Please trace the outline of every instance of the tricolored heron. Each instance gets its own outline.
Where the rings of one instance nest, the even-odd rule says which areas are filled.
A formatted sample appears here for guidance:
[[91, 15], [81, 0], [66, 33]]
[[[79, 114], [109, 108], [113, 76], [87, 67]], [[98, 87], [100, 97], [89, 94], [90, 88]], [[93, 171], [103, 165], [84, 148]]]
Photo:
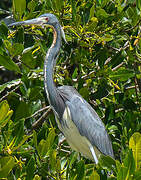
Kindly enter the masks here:
[[52, 108], [59, 128], [62, 132], [66, 138], [71, 147], [75, 150], [82, 153], [85, 156], [95, 161], [96, 165], [98, 163], [98, 159], [101, 153], [109, 156], [114, 157], [111, 141], [110, 140], [104, 125], [103, 123], [93, 108], [83, 98], [74, 88], [70, 86], [66, 86], [56, 87], [54, 83], [53, 77], [54, 67], [56, 63], [60, 49], [61, 45], [61, 38], [63, 37], [65, 41], [65, 35], [63, 30], [58, 20], [55, 15], [47, 13], [49, 14], [44, 14], [37, 18], [29, 20], [14, 23], [9, 26], [26, 25], [44, 25], [51, 27], [53, 30], [53, 42], [46, 55], [44, 66], [44, 85], [48, 100]]

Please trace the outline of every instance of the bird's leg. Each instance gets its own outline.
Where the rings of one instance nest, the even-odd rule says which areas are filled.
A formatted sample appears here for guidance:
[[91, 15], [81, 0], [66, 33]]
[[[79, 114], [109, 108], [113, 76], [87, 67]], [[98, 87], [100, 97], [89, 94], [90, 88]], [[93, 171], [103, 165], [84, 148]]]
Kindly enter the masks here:
[[60, 147], [66, 139], [62, 133], [59, 134], [59, 139], [58, 146]]
[[95, 163], [98, 164], [98, 159], [94, 150], [93, 146], [91, 144], [90, 147], [89, 147], [94, 159]]

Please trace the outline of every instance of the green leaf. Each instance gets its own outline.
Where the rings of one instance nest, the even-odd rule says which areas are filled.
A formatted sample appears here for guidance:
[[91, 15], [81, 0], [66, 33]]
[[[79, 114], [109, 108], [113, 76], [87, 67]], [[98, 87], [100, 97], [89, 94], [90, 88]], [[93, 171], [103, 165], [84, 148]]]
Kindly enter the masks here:
[[94, 15], [95, 5], [94, 3], [90, 10], [90, 14], [89, 19], [91, 20], [92, 17], [93, 19]]
[[136, 4], [138, 9], [141, 10], [141, 1], [140, 0], [136, 0]]
[[83, 29], [86, 29], [88, 31], [93, 32], [95, 29], [98, 23], [98, 19], [96, 17], [92, 17], [89, 22], [88, 25]]
[[35, 160], [33, 156], [31, 156], [31, 157], [27, 164], [26, 169], [27, 174], [26, 179], [29, 180], [33, 179], [35, 168]]
[[[113, 67], [112, 68], [116, 67], [117, 66], [124, 61], [125, 57], [124, 53], [121, 51], [120, 52], [113, 54], [112, 58], [109, 64]], [[120, 69], [119, 67], [118, 71]], [[123, 36], [122, 38], [124, 38]], [[121, 68], [123, 68], [122, 66]], [[117, 70], [116, 69], [116, 71], [117, 71]], [[115, 74], [115, 71], [114, 72]]]
[[26, 0], [19, 0], [21, 1], [17, 0], [13, 0], [13, 9], [15, 14], [19, 16], [19, 20], [25, 11], [26, 7]]
[[78, 157], [78, 152], [72, 152], [70, 158], [70, 162], [68, 167], [69, 167], [70, 170], [73, 166], [73, 165], [77, 159]]
[[101, 48], [98, 52], [96, 56], [96, 59], [98, 59], [98, 63], [101, 68], [103, 67], [106, 60], [108, 56], [107, 51], [107, 49], [105, 48]]
[[28, 139], [32, 137], [32, 135], [24, 135], [22, 139], [19, 144], [12, 149], [12, 151], [14, 151], [20, 148]]
[[55, 137], [56, 133], [55, 135], [55, 129], [53, 128], [51, 128], [48, 135], [47, 139], [48, 149], [50, 149], [53, 144]]
[[0, 26], [0, 37], [4, 39], [7, 39], [8, 31], [8, 29], [4, 23], [1, 23]]
[[62, 10], [64, 1], [62, 0], [55, 0], [54, 3], [55, 1], [55, 6], [57, 11], [60, 12]]
[[137, 170], [134, 174], [133, 178], [136, 180], [140, 180], [141, 178], [141, 170], [139, 170], [141, 169]]
[[128, 168], [127, 169], [126, 179], [129, 179], [130, 176], [134, 174], [135, 170], [135, 163], [132, 152], [130, 149], [126, 156], [123, 162], [124, 166]]
[[1, 157], [0, 160], [0, 178], [7, 178], [8, 175], [15, 165], [15, 161], [13, 157], [9, 156], [10, 157]]
[[139, 132], [135, 132], [132, 136], [129, 141], [129, 148], [131, 148], [133, 152], [134, 160], [135, 158], [136, 169], [140, 169], [141, 167], [141, 134]]
[[122, 166], [120, 170], [117, 175], [117, 180], [127, 180], [129, 179], [126, 179], [127, 175], [128, 168], [123, 166]]
[[17, 120], [28, 117], [31, 115], [31, 108], [30, 104], [29, 104], [24, 101], [20, 101], [16, 109], [14, 114], [15, 120], [15, 121], [19, 121]]
[[87, 87], [83, 87], [85, 88], [81, 88], [79, 91], [79, 92], [82, 96], [84, 99], [88, 100], [89, 98], [89, 91]]
[[35, 130], [33, 130], [33, 142], [36, 149], [37, 149], [37, 134]]
[[37, 86], [33, 88], [31, 88], [29, 95], [29, 100], [32, 101], [37, 101], [38, 99], [42, 99], [42, 93], [41, 95], [42, 88], [38, 86]]
[[15, 143], [14, 144], [15, 146], [18, 145], [23, 138], [24, 132], [24, 119], [19, 120], [16, 124], [15, 122], [13, 133], [13, 134], [16, 138], [15, 139]]
[[8, 105], [7, 101], [2, 101], [0, 104], [0, 128], [4, 127], [8, 122], [10, 120], [13, 113], [13, 111], [9, 109], [9, 105]]
[[136, 110], [137, 108], [137, 104], [136, 106], [135, 102], [131, 99], [128, 98], [124, 100], [123, 103], [124, 109], [131, 110]]
[[20, 73], [20, 69], [17, 64], [16, 64], [12, 61], [10, 57], [6, 56], [0, 55], [0, 65], [4, 66], [5, 68], [12, 71], [16, 71], [16, 72]]
[[56, 161], [57, 152], [54, 148], [53, 150], [51, 150], [49, 154], [50, 160], [50, 162], [51, 170], [55, 170], [56, 168], [56, 164], [57, 166]]
[[9, 82], [5, 83], [1, 85], [0, 86], [0, 93], [6, 89], [7, 88], [11, 89], [9, 88], [19, 85], [21, 83], [21, 79], [15, 79], [17, 80], [13, 80]]
[[72, 75], [72, 79], [75, 79], [78, 75], [78, 68], [75, 68], [75, 69]]
[[105, 34], [101, 39], [102, 41], [107, 42], [112, 41], [114, 37], [113, 36], [109, 34]]
[[61, 172], [61, 162], [58, 158], [56, 164], [56, 170], [57, 172]]
[[109, 156], [104, 156], [106, 155], [101, 154], [99, 161], [99, 163], [103, 169], [105, 169], [109, 171], [113, 170], [114, 172], [116, 165], [116, 163], [114, 159]]
[[47, 154], [48, 150], [48, 145], [46, 140], [42, 139], [39, 144], [38, 147], [38, 152], [41, 158], [43, 157]]
[[100, 177], [98, 173], [94, 170], [91, 175], [89, 179], [90, 180], [100, 180]]
[[33, 59], [32, 51], [27, 51], [27, 52], [23, 54], [22, 59], [21, 59], [24, 64], [28, 66], [26, 67], [33, 68], [34, 68], [36, 64], [36, 62], [34, 58]]
[[133, 176], [135, 172], [135, 163], [132, 152], [130, 149], [126, 156], [122, 164], [119, 168], [117, 168], [118, 171], [117, 176], [117, 180], [122, 180], [120, 179], [127, 180], [132, 180]]
[[96, 13], [96, 16], [101, 19], [107, 18], [109, 16], [105, 10], [100, 8], [99, 8]]
[[112, 79], [116, 79], [114, 80], [120, 79], [120, 81], [125, 81], [129, 79], [130, 78], [134, 77], [135, 76], [133, 71], [129, 69], [124, 69], [126, 68], [122, 67], [120, 68], [109, 75], [109, 77]]
[[72, 19], [74, 23], [76, 20], [76, 1], [75, 0], [71, 0], [72, 12]]
[[27, 7], [30, 11], [34, 11], [34, 10], [36, 6], [37, 2], [33, 0], [32, 0], [28, 3]]
[[5, 40], [3, 41], [6, 48], [9, 52], [12, 57], [19, 55], [21, 55], [22, 51], [23, 53], [24, 48], [23, 44], [19, 43], [17, 43], [11, 44], [11, 42], [7, 40]]
[[39, 175], [35, 175], [33, 179], [34, 180], [41, 180], [41, 177]]
[[78, 162], [77, 165], [76, 171], [77, 175], [77, 178], [76, 179], [82, 180], [84, 178], [85, 170], [85, 164], [83, 160], [82, 160]]
[[38, 152], [42, 158], [43, 157], [44, 157], [51, 148], [52, 145], [54, 141], [55, 135], [55, 129], [53, 128], [51, 128], [48, 135], [46, 140], [42, 139], [39, 144], [38, 147]]
[[11, 53], [13, 57], [19, 55], [21, 55], [22, 51], [23, 53], [24, 48], [23, 44], [17, 43], [15, 43], [12, 47], [12, 52]]
[[118, 173], [120, 171], [121, 167], [121, 165], [119, 161], [118, 160], [114, 161], [116, 162], [116, 166]]

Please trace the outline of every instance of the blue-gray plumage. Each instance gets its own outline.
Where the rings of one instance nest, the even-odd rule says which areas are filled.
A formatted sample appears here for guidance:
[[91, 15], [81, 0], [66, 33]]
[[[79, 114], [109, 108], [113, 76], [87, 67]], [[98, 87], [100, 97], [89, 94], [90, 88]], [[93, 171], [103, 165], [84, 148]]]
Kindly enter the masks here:
[[53, 36], [54, 34], [53, 42], [47, 53], [44, 64], [44, 82], [45, 88], [49, 102], [54, 112], [58, 126], [66, 138], [71, 147], [75, 150], [81, 152], [85, 156], [93, 160], [94, 158], [95, 163], [98, 163], [98, 159], [101, 153], [114, 157], [112, 145], [103, 123], [95, 111], [81, 96], [73, 87], [69, 86], [62, 86], [57, 88], [54, 83], [53, 78], [53, 73], [57, 58], [60, 50], [61, 44], [61, 38], [63, 37], [65, 41], [65, 35], [63, 30], [58, 20], [55, 15], [51, 14], [45, 14], [35, 19], [19, 22], [14, 23], [9, 26], [24, 25], [28, 25], [32, 24], [37, 25], [45, 25], [51, 27], [53, 30]]

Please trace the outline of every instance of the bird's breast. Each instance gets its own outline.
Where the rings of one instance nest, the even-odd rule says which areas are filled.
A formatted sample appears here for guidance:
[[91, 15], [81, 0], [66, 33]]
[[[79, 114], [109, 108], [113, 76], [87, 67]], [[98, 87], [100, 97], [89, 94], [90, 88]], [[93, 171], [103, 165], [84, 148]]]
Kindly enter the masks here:
[[73, 150], [80, 152], [85, 156], [88, 157], [88, 158], [93, 160], [93, 157], [90, 150], [89, 146], [90, 142], [88, 141], [86, 137], [80, 135], [79, 131], [74, 123], [71, 118], [71, 114], [69, 109], [70, 108], [66, 107], [63, 114], [62, 121], [61, 119], [62, 125], [56, 116], [56, 119], [57, 123], [60, 130], [61, 130], [65, 137], [67, 141]]

